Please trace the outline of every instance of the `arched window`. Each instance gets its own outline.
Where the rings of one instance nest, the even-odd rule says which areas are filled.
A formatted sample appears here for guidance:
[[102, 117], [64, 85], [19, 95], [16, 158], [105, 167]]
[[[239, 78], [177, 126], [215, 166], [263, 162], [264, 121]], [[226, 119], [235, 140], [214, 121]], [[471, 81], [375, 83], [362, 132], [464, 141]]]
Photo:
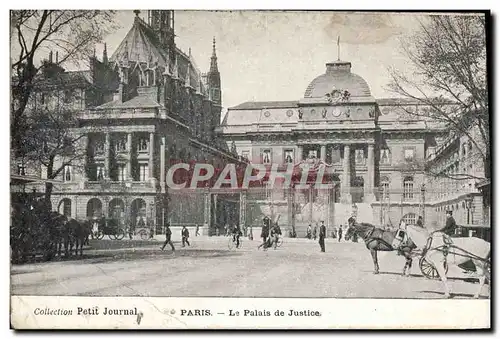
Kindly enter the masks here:
[[417, 218], [415, 213], [406, 213], [408, 214], [404, 215], [402, 219], [406, 225], [415, 225], [416, 223]]
[[59, 213], [62, 214], [67, 217], [71, 217], [71, 208], [72, 202], [70, 199], [66, 198], [65, 198], [61, 200], [59, 204]]
[[408, 176], [404, 178], [403, 183], [403, 197], [405, 200], [409, 199], [413, 199], [414, 197], [413, 189], [414, 181], [412, 176]]

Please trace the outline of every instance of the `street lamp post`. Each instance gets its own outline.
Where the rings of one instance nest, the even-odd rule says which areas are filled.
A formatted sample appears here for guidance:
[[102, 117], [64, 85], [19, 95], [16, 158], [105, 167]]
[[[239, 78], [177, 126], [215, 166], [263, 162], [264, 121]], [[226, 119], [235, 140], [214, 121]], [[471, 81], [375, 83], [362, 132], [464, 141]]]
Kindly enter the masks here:
[[473, 215], [471, 212], [473, 206], [472, 201], [473, 203], [473, 198], [472, 196], [468, 196], [465, 201], [466, 202], [467, 214], [467, 224], [473, 224]]

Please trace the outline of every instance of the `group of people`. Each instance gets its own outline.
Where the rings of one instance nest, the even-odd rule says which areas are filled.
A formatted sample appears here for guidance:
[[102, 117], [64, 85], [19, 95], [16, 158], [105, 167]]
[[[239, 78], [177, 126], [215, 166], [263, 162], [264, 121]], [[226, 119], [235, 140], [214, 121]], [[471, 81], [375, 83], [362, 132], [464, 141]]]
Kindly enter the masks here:
[[[165, 234], [166, 238], [164, 243], [161, 247], [162, 252], [166, 246], [166, 245], [170, 245], [173, 252], [174, 250], [175, 252], [175, 248], [171, 239], [172, 233], [169, 222], [166, 225], [166, 232]], [[182, 243], [182, 247], [185, 247], [186, 243], [189, 247], [190, 246], [189, 237], [190, 236], [189, 231], [186, 226], [183, 226], [181, 231]], [[197, 228], [197, 236], [198, 234], [199, 228]]]
[[[318, 229], [321, 234], [321, 227], [318, 226], [317, 222], [315, 226], [313, 229], [311, 224], [309, 224], [306, 233], [306, 238], [316, 240], [318, 236]], [[335, 239], [335, 238], [338, 239], [338, 242], [341, 242], [343, 236], [344, 228], [344, 227], [345, 226], [341, 225], [337, 228], [333, 228], [331, 233], [331, 237]], [[321, 221], [322, 225], [323, 227], [324, 225], [324, 221]], [[356, 242], [358, 240], [352, 239]], [[327, 237], [326, 234], [325, 237]]]
[[266, 249], [272, 247], [277, 248], [279, 237], [282, 233], [280, 228], [277, 222], [273, 223], [268, 217], [264, 217], [263, 222], [261, 233], [261, 237], [263, 241], [258, 247], [258, 249], [262, 248]]

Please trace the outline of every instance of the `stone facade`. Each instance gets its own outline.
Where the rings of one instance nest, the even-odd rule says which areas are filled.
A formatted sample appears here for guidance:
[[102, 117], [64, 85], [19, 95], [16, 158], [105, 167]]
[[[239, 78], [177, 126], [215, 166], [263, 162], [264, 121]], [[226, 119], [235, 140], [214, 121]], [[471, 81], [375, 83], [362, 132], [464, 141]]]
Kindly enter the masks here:
[[[372, 97], [368, 84], [359, 76], [351, 72], [351, 63], [342, 61], [326, 63], [326, 72], [315, 78], [306, 89], [304, 97], [296, 101], [246, 102], [230, 108], [218, 132], [229, 145], [234, 145], [238, 154], [253, 163], [264, 164], [269, 168], [276, 164], [283, 167], [289, 163], [296, 165], [310, 160], [326, 164], [331, 192], [317, 192], [313, 189], [296, 191], [291, 202], [283, 192], [275, 192], [253, 200], [262, 212], [280, 214], [287, 224], [297, 223], [296, 228], [304, 232], [307, 224], [324, 220], [328, 227], [346, 224], [347, 218], [354, 214], [362, 221], [396, 227], [402, 218], [407, 222], [415, 222], [420, 215], [427, 217], [426, 226], [443, 225], [444, 211], [440, 212], [441, 206], [455, 207], [448, 198], [448, 186], [442, 187], [439, 198], [431, 187], [433, 179], [424, 171], [424, 164], [438, 152], [445, 152], [445, 147], [440, 147], [449, 133], [431, 120], [418, 117], [414, 114], [416, 110], [426, 109], [415, 100], [401, 99], [379, 99]], [[458, 185], [455, 181], [448, 185]], [[248, 224], [255, 221], [247, 219]], [[292, 216], [290, 210], [296, 210]]]
[[[186, 54], [175, 45], [174, 11], [148, 11], [148, 22], [141, 19], [137, 12], [133, 25], [118, 47], [108, 59], [106, 46], [101, 60], [94, 56], [91, 60], [91, 69], [87, 71], [67, 72], [57, 66], [58, 77], [72, 78], [74, 90], [81, 92], [72, 108], [78, 116], [79, 126], [75, 131], [81, 138], [81, 147], [85, 149], [85, 157], [72, 162], [57, 176], [52, 194], [52, 208], [76, 219], [96, 218], [102, 216], [118, 219], [125, 225], [136, 225], [141, 218], [148, 226], [156, 225], [158, 233], [168, 221], [173, 225], [192, 225], [199, 224], [206, 229], [216, 221], [228, 223], [226, 209], [235, 208], [231, 202], [219, 199], [219, 215], [206, 219], [203, 206], [205, 202], [203, 195], [194, 197], [187, 203], [175, 192], [170, 192], [166, 184], [167, 173], [172, 163], [196, 161], [209, 163], [218, 168], [222, 168], [228, 163], [237, 163], [241, 162], [214, 132], [221, 120], [222, 98], [220, 75], [217, 65], [215, 38], [213, 42], [210, 70], [203, 75], [196, 67], [190, 51]], [[53, 93], [68, 90], [67, 86], [58, 87], [51, 75], [43, 73], [30, 104], [30, 109], [37, 109], [37, 105], [48, 105], [47, 97]], [[26, 164], [18, 158], [12, 171], [30, 174], [34, 170], [44, 180], [44, 168], [38, 164]], [[56, 159], [55, 167], [61, 166], [66, 159]], [[46, 64], [48, 69], [55, 68], [50, 57]], [[231, 217], [237, 221], [237, 215]]]

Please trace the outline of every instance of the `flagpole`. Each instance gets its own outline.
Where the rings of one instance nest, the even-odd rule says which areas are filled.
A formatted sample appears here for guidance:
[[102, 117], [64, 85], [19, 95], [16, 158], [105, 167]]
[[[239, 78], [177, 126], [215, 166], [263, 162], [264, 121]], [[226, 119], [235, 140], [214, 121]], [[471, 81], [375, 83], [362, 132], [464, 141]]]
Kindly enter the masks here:
[[340, 36], [338, 36], [337, 47], [338, 45], [338, 61], [340, 61]]

